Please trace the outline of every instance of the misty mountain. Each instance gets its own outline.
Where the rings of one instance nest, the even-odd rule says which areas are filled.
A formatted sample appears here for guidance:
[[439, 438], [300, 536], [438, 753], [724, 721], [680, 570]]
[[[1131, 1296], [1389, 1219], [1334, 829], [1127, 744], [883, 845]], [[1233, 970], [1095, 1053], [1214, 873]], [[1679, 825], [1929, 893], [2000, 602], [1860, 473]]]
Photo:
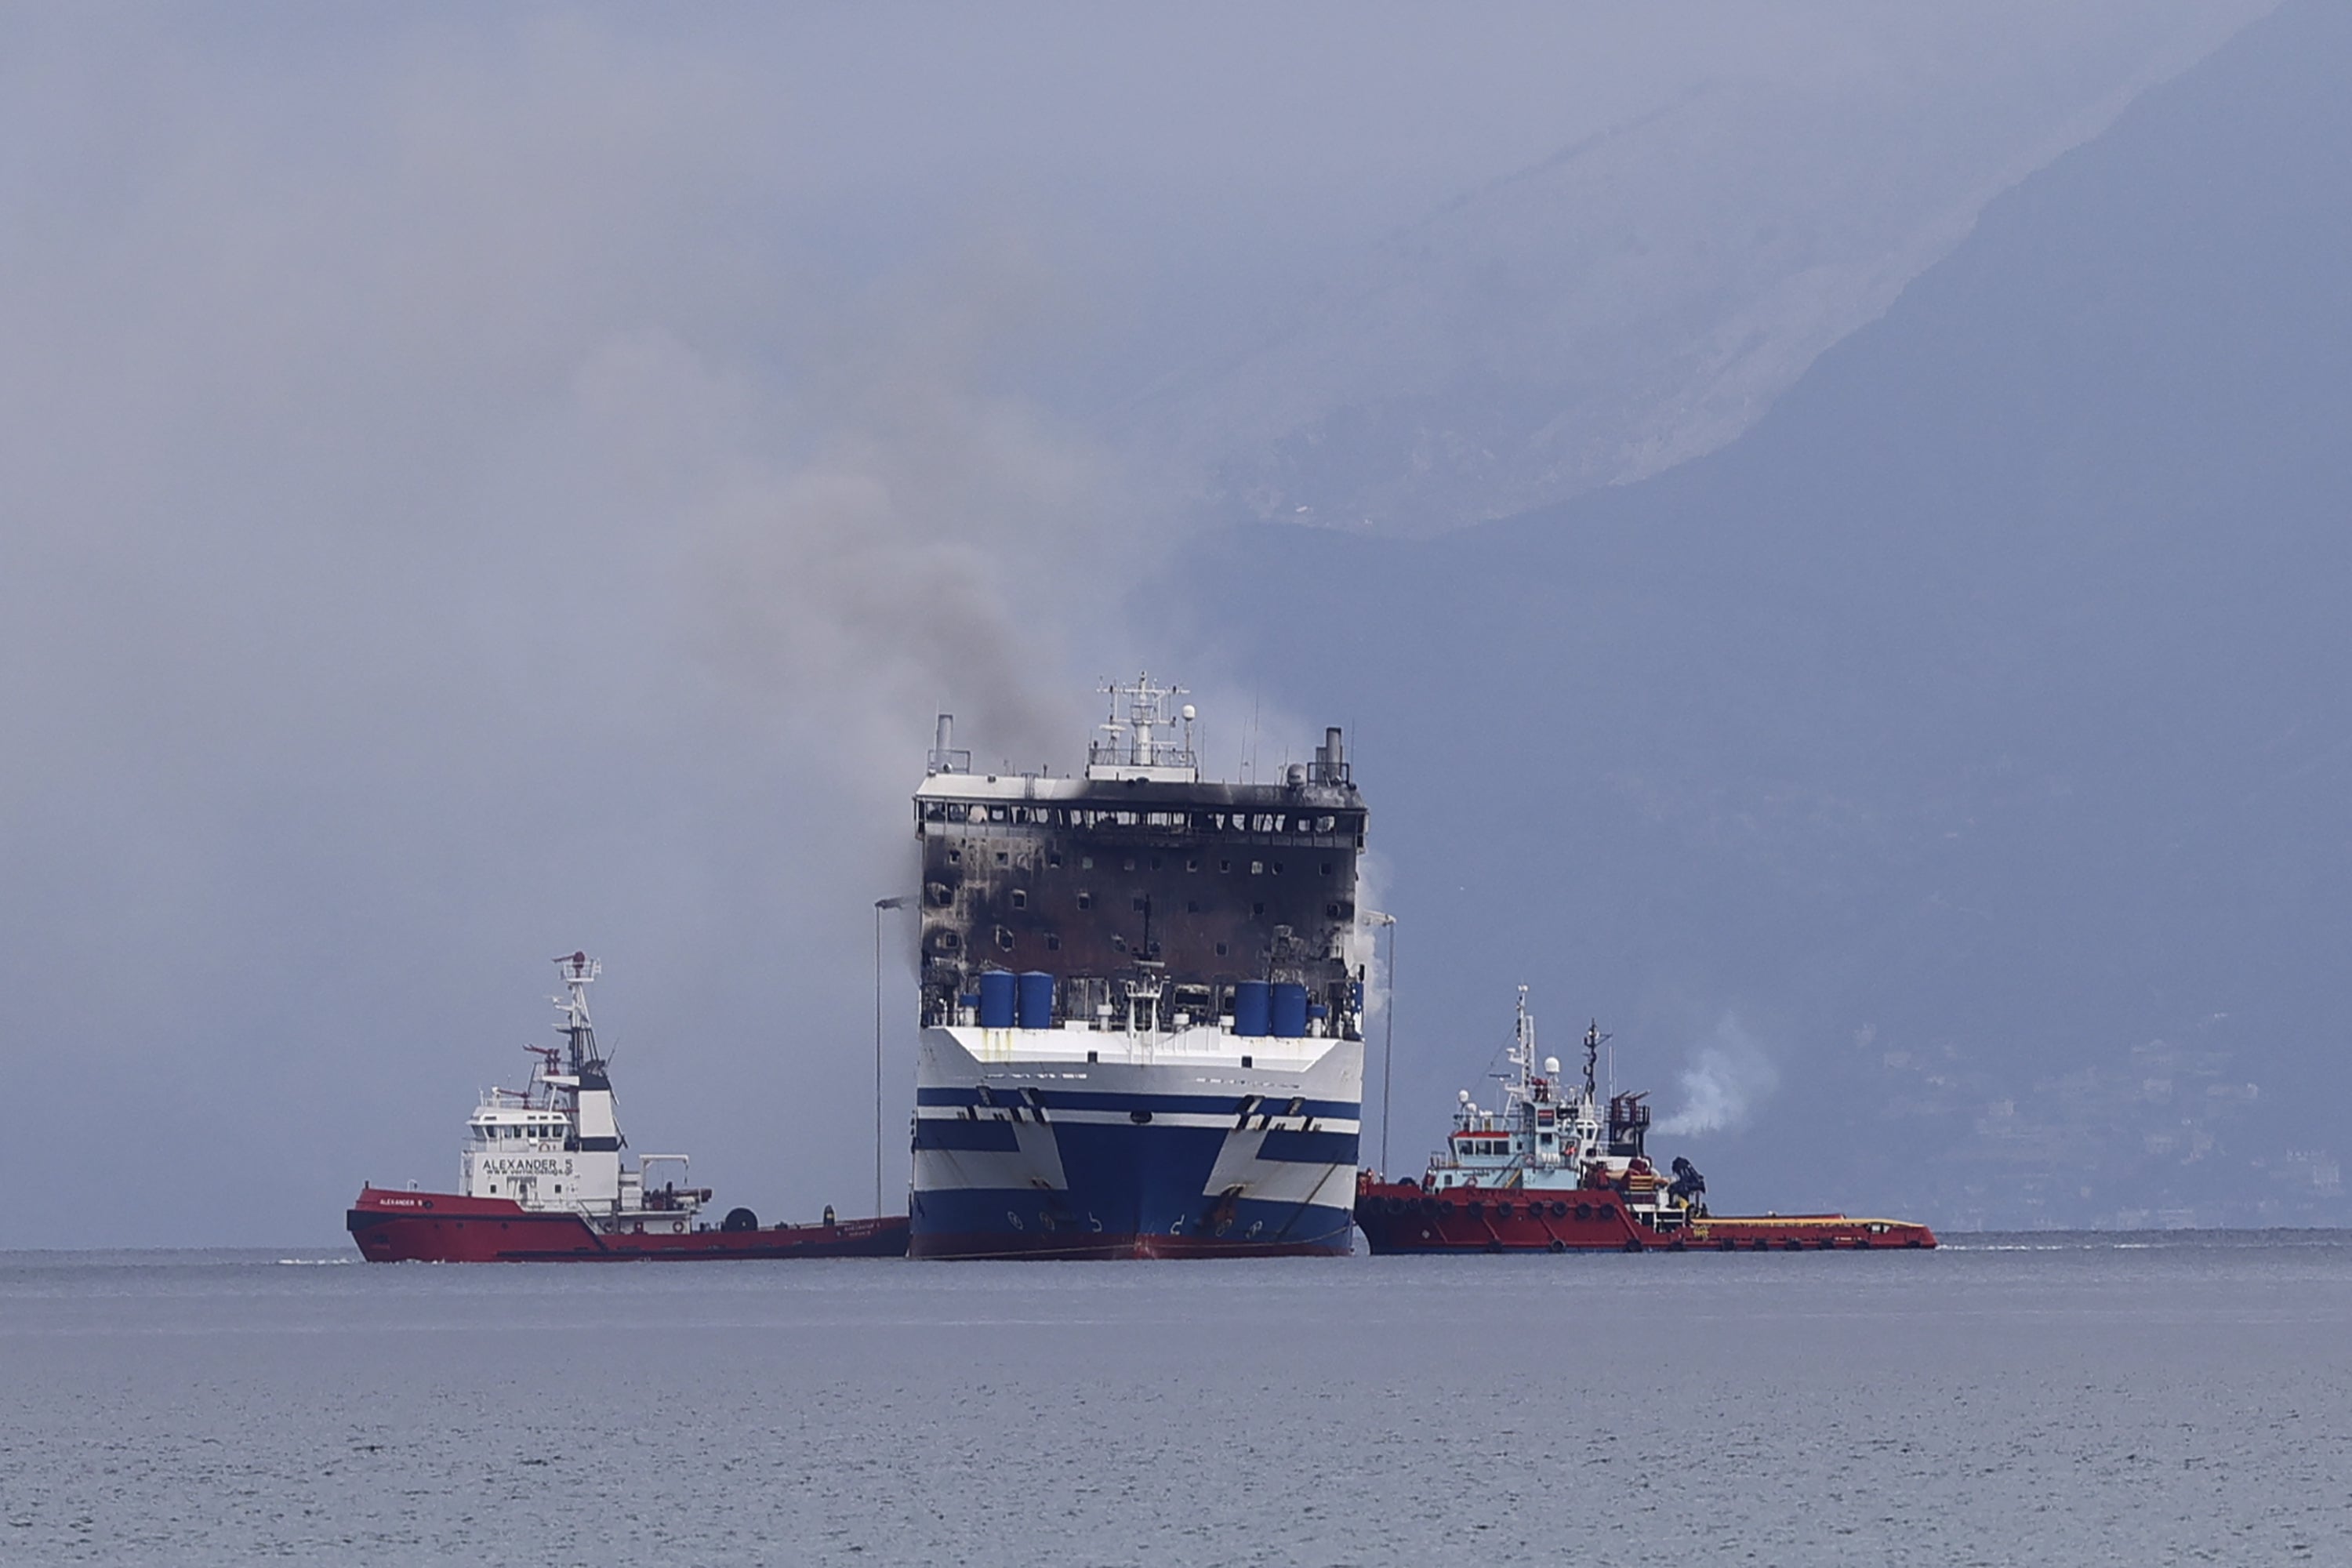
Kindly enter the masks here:
[[2252, 11], [2233, 14], [2058, 11], [2013, 16], [1954, 15], [1951, 26], [1823, 42], [1811, 69], [1719, 68], [1400, 226], [1329, 275], [1261, 339], [1202, 361], [1141, 405], [1197, 471], [1210, 508], [1226, 515], [1378, 532], [1424, 532], [1499, 518], [1660, 472], [1735, 438], [1829, 345], [1882, 312], [1907, 282], [1964, 236], [1985, 200], [2105, 126], [2135, 94], [2186, 65]]
[[1531, 983], [1555, 1050], [1593, 1013], [1618, 1033], [1620, 1079], [1654, 1089], [1663, 1113], [1717, 1106], [1727, 1126], [1683, 1138], [1727, 1205], [1853, 1204], [1955, 1224], [2329, 1223], [2344, 1221], [2351, 887], [2352, 552], [2352, 11], [2317, 2], [2286, 6], [1986, 208], [1970, 237], [1811, 369], [1740, 440], [1659, 477], [1424, 544], [1263, 527], [1226, 536], [1191, 568], [1211, 588], [1199, 635], [1261, 669], [1281, 700], [1351, 725], [1401, 941], [1395, 1166], [1416, 1167], [1459, 1085], [1472, 1085], [1508, 1031], [1513, 984]]

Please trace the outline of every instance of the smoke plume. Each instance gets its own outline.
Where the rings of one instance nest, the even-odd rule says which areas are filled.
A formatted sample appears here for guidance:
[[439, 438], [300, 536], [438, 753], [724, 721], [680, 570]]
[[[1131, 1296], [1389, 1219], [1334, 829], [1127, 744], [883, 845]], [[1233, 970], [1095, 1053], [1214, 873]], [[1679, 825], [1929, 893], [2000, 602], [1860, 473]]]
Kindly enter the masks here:
[[1694, 1048], [1690, 1063], [1678, 1076], [1684, 1101], [1682, 1108], [1658, 1124], [1657, 1131], [1671, 1135], [1694, 1135], [1732, 1130], [1743, 1124], [1777, 1087], [1780, 1075], [1760, 1045], [1732, 1013], [1724, 1014], [1709, 1037]]

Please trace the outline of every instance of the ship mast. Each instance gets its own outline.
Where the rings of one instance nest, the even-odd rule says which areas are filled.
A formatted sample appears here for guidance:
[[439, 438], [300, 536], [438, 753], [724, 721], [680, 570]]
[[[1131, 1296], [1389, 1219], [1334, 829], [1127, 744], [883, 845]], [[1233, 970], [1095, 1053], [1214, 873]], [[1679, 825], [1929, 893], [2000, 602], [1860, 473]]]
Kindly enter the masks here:
[[551, 999], [562, 1018], [553, 1027], [567, 1037], [566, 1074], [575, 1079], [604, 1073], [605, 1066], [597, 1049], [587, 1001], [587, 988], [601, 973], [601, 961], [590, 959], [583, 951], [554, 959], [567, 994]]

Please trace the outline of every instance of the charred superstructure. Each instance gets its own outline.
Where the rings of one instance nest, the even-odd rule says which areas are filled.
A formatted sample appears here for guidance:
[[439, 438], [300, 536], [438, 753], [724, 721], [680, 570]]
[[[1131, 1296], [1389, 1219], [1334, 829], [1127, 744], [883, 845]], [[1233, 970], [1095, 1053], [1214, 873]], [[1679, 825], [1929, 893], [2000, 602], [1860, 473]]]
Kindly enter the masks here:
[[1074, 1256], [1346, 1250], [1360, 1102], [1364, 944], [1355, 900], [1367, 816], [1336, 728], [1309, 762], [1286, 765], [1276, 783], [1226, 784], [1202, 780], [1182, 690], [1142, 679], [1109, 690], [1114, 705], [1080, 776], [973, 773], [943, 715], [914, 808], [922, 861], [919, 1008], [924, 1035], [915, 1132], [914, 1251], [927, 1256]]
[[1353, 1035], [1360, 1008], [1361, 967], [1355, 956], [1357, 858], [1364, 844], [1366, 809], [1349, 774], [1339, 729], [1328, 730], [1311, 763], [1287, 765], [1278, 784], [1203, 783], [1192, 744], [1193, 708], [1170, 709], [1181, 689], [1139, 682], [1114, 691], [1126, 710], [1103, 725], [1082, 778], [971, 773], [967, 753], [949, 749], [950, 719], [943, 717], [916, 809], [922, 850], [922, 1014], [926, 1025], [950, 1024], [981, 1008], [982, 976], [999, 970], [1054, 976], [1053, 1024], [1178, 1028], [1178, 1022], [1234, 1018], [1248, 1032], [1265, 1008], [1269, 1026], [1322, 1019], [1336, 1032]]

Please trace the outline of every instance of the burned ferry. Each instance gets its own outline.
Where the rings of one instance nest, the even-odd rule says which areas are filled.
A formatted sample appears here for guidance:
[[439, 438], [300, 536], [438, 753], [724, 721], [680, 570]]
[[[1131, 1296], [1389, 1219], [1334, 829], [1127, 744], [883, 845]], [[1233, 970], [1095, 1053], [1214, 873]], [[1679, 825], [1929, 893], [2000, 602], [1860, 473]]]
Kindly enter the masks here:
[[1084, 1258], [1344, 1254], [1350, 1250], [1360, 1125], [1366, 942], [1357, 911], [1357, 871], [1368, 816], [1335, 727], [1307, 762], [1285, 765], [1276, 782], [1215, 783], [1202, 778], [1185, 692], [1142, 678], [1106, 688], [1112, 710], [1078, 776], [975, 773], [942, 715], [914, 810], [920, 852], [919, 1045], [909, 1214], [911, 1255], [935, 1258]]

